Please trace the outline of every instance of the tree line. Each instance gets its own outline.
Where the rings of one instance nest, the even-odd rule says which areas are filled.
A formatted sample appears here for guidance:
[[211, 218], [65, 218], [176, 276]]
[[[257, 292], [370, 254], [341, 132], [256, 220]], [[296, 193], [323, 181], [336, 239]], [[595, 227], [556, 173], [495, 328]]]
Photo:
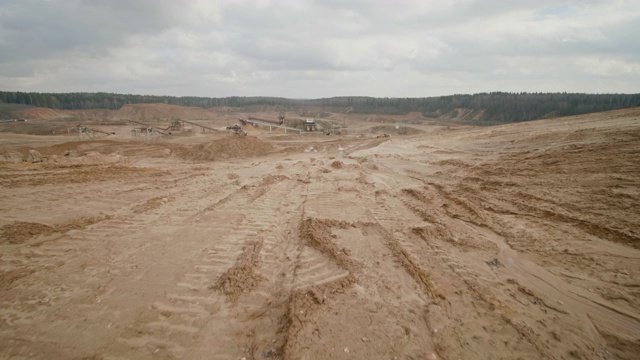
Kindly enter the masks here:
[[118, 109], [127, 104], [145, 104], [156, 103], [207, 108], [229, 107], [244, 111], [266, 107], [271, 107], [278, 111], [294, 111], [307, 108], [321, 108], [325, 111], [367, 114], [399, 115], [411, 112], [419, 112], [426, 117], [462, 119], [467, 122], [490, 124], [524, 121], [559, 116], [565, 116], [612, 110], [627, 107], [640, 106], [640, 94], [594, 94], [572, 93], [520, 93], [498, 92], [415, 98], [382, 98], [349, 96], [315, 99], [291, 99], [276, 97], [239, 97], [235, 96], [222, 98], [200, 97], [182, 97], [103, 93], [45, 93], [0, 91], [0, 103], [25, 105], [67, 110], [92, 109]]

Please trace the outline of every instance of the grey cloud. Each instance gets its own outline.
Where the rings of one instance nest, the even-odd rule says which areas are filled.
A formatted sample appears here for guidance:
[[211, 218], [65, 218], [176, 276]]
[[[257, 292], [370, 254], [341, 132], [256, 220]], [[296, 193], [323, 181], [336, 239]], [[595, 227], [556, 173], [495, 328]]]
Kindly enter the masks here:
[[155, 34], [172, 27], [180, 25], [180, 8], [173, 1], [123, 1], [41, 0], [27, 0], [19, 2], [9, 1], [0, 1], [0, 61], [39, 57], [57, 54], [76, 49], [81, 49], [85, 52], [94, 55], [106, 55], [109, 47], [123, 45], [128, 37], [135, 35]]
[[640, 5], [632, 1], [525, 0], [512, 2], [475, 0], [427, 1], [420, 0], [380, 1], [359, 0], [259, 1], [226, 0], [222, 1], [123, 0], [109, 1], [66, 0], [0, 0], [0, 80], [4, 90], [141, 92], [152, 94], [217, 96], [242, 95], [263, 95], [309, 97], [341, 95], [420, 96], [481, 91], [638, 91], [640, 60], [635, 33], [640, 26]]

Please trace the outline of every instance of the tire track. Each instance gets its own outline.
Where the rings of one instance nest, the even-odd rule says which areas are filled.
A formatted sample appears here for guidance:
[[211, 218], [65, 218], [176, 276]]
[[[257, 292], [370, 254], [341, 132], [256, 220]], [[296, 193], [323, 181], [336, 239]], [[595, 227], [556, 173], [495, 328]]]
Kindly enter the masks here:
[[[352, 354], [359, 357], [376, 357], [409, 355], [413, 357], [423, 357], [434, 351], [425, 319], [429, 295], [425, 296], [420, 289], [423, 283], [415, 280], [403, 268], [403, 264], [396, 261], [388, 232], [380, 222], [396, 230], [402, 230], [402, 220], [391, 215], [378, 221], [374, 214], [394, 214], [396, 203], [382, 204], [381, 209], [365, 200], [375, 198], [366, 192], [375, 192], [375, 186], [362, 186], [363, 173], [344, 175], [337, 171], [326, 176], [326, 180], [319, 184], [312, 181], [310, 199], [306, 205], [300, 228], [300, 237], [304, 240], [298, 258], [296, 273], [296, 284], [288, 300], [288, 310], [283, 319], [286, 338], [282, 353], [285, 359], [292, 358], [317, 357], [324, 358], [339, 355], [330, 349], [321, 347], [324, 342], [342, 341]], [[361, 338], [353, 336], [363, 330], [350, 329], [348, 325], [335, 321], [334, 316], [361, 317], [368, 320], [373, 328], [387, 330], [383, 332], [374, 331]], [[323, 198], [324, 191], [331, 193], [330, 186], [355, 190], [348, 194], [359, 200], [339, 204]], [[349, 213], [348, 221], [318, 218], [321, 214], [342, 214]], [[352, 206], [356, 205], [369, 210], [352, 210]], [[349, 314], [339, 315], [345, 309], [350, 309]], [[370, 340], [376, 343], [373, 347], [366, 345]], [[341, 179], [337, 183], [333, 178]]]
[[[190, 257], [191, 266], [184, 267], [184, 275], [172, 285], [165, 285], [168, 296], [155, 302], [153, 307], [140, 314], [134, 322], [137, 335], [127, 331], [121, 337], [121, 342], [136, 349], [125, 353], [138, 356], [154, 354], [164, 354], [169, 357], [181, 357], [198, 358], [211, 356], [211, 350], [208, 346], [208, 339], [224, 340], [228, 345], [216, 350], [216, 358], [226, 358], [245, 353], [251, 346], [247, 340], [237, 338], [238, 333], [251, 333], [251, 328], [256, 326], [256, 320], [248, 321], [242, 314], [253, 314], [273, 295], [264, 289], [263, 283], [278, 277], [268, 273], [262, 274], [258, 268], [265, 257], [262, 252], [271, 252], [285, 236], [282, 226], [296, 204], [295, 199], [289, 195], [298, 186], [285, 178], [273, 179], [266, 177], [252, 186], [247, 186], [239, 191], [232, 190], [232, 196], [227, 196], [228, 201], [220, 202], [214, 207], [209, 206], [189, 217], [191, 224], [197, 225], [200, 237], [208, 231], [212, 236], [212, 241], [202, 241], [203, 247], [198, 257]], [[212, 291], [223, 295], [226, 299], [210, 296]], [[273, 272], [273, 265], [266, 268]], [[218, 326], [222, 322], [226, 323], [224, 327]], [[164, 341], [165, 347], [159, 347]]]
[[[179, 305], [189, 299], [188, 304], [193, 304], [188, 288], [184, 293], [164, 294], [169, 300], [166, 304], [161, 302], [123, 309], [117, 305], [125, 298], [130, 298], [132, 304], [139, 304], [142, 299], [154, 291], [148, 284], [163, 285], [166, 277], [157, 276], [181, 267], [167, 255], [166, 249], [176, 246], [171, 244], [173, 240], [183, 240], [176, 234], [189, 227], [188, 221], [194, 212], [193, 208], [182, 204], [194, 205], [196, 210], [203, 203], [202, 192], [212, 196], [226, 190], [225, 185], [214, 191], [207, 189], [200, 178], [190, 179], [184, 178], [166, 189], [172, 190], [177, 185], [183, 190], [158, 195], [157, 190], [152, 199], [166, 199], [140, 211], [132, 211], [131, 202], [121, 197], [112, 197], [108, 205], [114, 210], [110, 218], [82, 229], [73, 230], [32, 247], [23, 249], [24, 263], [37, 268], [40, 273], [47, 270], [45, 277], [50, 284], [66, 284], [62, 286], [52, 286], [49, 290], [37, 295], [40, 301], [15, 308], [15, 314], [31, 313], [35, 321], [40, 313], [58, 313], [70, 310], [68, 298], [80, 305], [76, 315], [96, 318], [91, 322], [86, 324], [81, 334], [102, 331], [102, 327], [111, 329], [111, 337], [86, 339], [85, 346], [108, 349], [105, 353], [118, 354], [131, 353], [131, 346], [151, 348], [151, 352], [132, 352], [139, 355], [148, 354], [158, 349], [163, 341], [154, 342], [148, 333], [158, 332], [171, 333], [178, 330], [188, 334], [197, 324], [194, 309], [198, 310], [197, 318], [204, 314], [207, 306], [214, 306], [208, 299], [195, 297], [195, 302], [207, 305], [201, 309], [196, 306], [187, 306], [185, 312], [181, 312]], [[61, 347], [67, 346], [69, 337], [62, 332], [44, 336], [57, 341]], [[157, 313], [161, 315], [147, 320], [148, 326], [139, 328], [133, 333], [137, 320], [127, 328], [124, 324], [130, 323], [131, 319], [145, 319]], [[193, 282], [198, 280], [198, 274], [189, 274], [181, 285], [193, 288]], [[27, 290], [15, 293], [14, 298], [28, 296], [33, 300], [36, 294]], [[179, 351], [180, 343], [164, 342], [166, 347]], [[170, 262], [165, 264], [156, 263], [152, 258], [166, 259]], [[29, 283], [21, 279], [21, 287], [28, 290]], [[118, 343], [118, 335], [131, 341]], [[153, 193], [143, 189], [140, 197]], [[182, 223], [183, 229], [166, 231], [177, 225], [179, 229]], [[236, 228], [228, 225], [227, 232], [234, 232]], [[27, 304], [27, 298], [13, 304]], [[18, 318], [11, 316], [6, 319], [11, 322]], [[179, 255], [185, 252], [180, 249], [173, 254]], [[162, 179], [153, 179], [162, 185]], [[59, 259], [72, 259], [64, 262]], [[212, 255], [205, 250], [203, 254]]]
[[[575, 354], [587, 355], [581, 348], [586, 346], [584, 328], [580, 321], [560, 308], [551, 304], [557, 301], [520, 286], [514, 279], [525, 274], [515, 269], [502, 274], [502, 270], [511, 261], [504, 256], [504, 252], [508, 247], [506, 241], [497, 243], [494, 237], [499, 235], [492, 233], [490, 229], [478, 224], [477, 220], [464, 221], [464, 217], [451, 217], [450, 208], [444, 207], [444, 211], [435, 210], [430, 217], [432, 223], [425, 226], [414, 227], [411, 233], [431, 246], [438, 262], [450, 269], [449, 273], [441, 273], [436, 282], [454, 284], [458, 291], [448, 297], [448, 306], [445, 312], [447, 318], [477, 318], [479, 323], [491, 324], [482, 328], [470, 323], [458, 324], [451, 322], [451, 326], [441, 333], [443, 337], [438, 340], [444, 356], [464, 356], [459, 350], [463, 339], [462, 335], [489, 333], [495, 338], [525, 340], [515, 344], [520, 352], [529, 354], [536, 357], [554, 357], [554, 345], [548, 341], [559, 342], [561, 328], [573, 329], [564, 335], [565, 342], [569, 339], [576, 344]], [[446, 203], [449, 199], [441, 199], [442, 193], [437, 191], [433, 195], [405, 191], [405, 201], [408, 208], [417, 213], [428, 207], [429, 203], [424, 199], [437, 199], [441, 203]], [[471, 247], [475, 256], [480, 258], [474, 261], [464, 254], [470, 248], [461, 239], [476, 239], [473, 243], [481, 245]], [[600, 343], [591, 344], [591, 348], [598, 354], [605, 350]], [[494, 268], [499, 277], [493, 279], [486, 274], [488, 268]], [[534, 312], [540, 323], [533, 324], [526, 321]], [[475, 339], [482, 342], [490, 341], [485, 336], [475, 335]], [[459, 344], [455, 345], [447, 342], [445, 337], [458, 340]], [[508, 349], [493, 348], [497, 354]], [[489, 267], [483, 266], [482, 260], [486, 261]], [[466, 294], [473, 301], [461, 296]], [[526, 283], [533, 283], [530, 278]], [[471, 313], [468, 309], [475, 309]]]

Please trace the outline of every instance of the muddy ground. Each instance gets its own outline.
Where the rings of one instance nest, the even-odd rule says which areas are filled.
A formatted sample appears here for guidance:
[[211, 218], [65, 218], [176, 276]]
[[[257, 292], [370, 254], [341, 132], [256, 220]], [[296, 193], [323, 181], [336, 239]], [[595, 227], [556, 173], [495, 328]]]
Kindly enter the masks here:
[[585, 359], [637, 359], [640, 353], [640, 109], [627, 110], [484, 128], [423, 127], [420, 135], [379, 139], [354, 132], [340, 136], [279, 135], [258, 129], [246, 137], [213, 133], [152, 139], [131, 139], [131, 133], [90, 141], [73, 135], [45, 136], [0, 133], [0, 359]]

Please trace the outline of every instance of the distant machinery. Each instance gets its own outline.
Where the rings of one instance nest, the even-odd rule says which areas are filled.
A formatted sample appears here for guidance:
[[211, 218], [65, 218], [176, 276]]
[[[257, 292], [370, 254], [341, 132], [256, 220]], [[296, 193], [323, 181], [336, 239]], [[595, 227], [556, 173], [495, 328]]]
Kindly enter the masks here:
[[[99, 133], [107, 135], [115, 135], [115, 132], [106, 132], [98, 129], [92, 128], [78, 124], [73, 130], [73, 131], [78, 133], [78, 137], [80, 140], [83, 136], [85, 136], [90, 140], [94, 140], [95, 138], [96, 133]], [[71, 129], [69, 129], [68, 132], [71, 132]]]
[[296, 132], [301, 133], [301, 130], [293, 127], [286, 126], [284, 123], [285, 117], [285, 113], [280, 113], [278, 116], [278, 120], [270, 120], [253, 117], [249, 117], [245, 119], [243, 118], [239, 118], [240, 124], [245, 125], [250, 124], [255, 127], [263, 126], [268, 127], [270, 132], [273, 127], [278, 128], [284, 129], [285, 133], [288, 131], [292, 131]]
[[310, 131], [317, 131], [317, 125], [315, 119], [305, 119], [304, 122], [304, 130], [309, 132]]
[[146, 136], [148, 140], [162, 135], [167, 135], [153, 127], [135, 127], [132, 129], [132, 133], [134, 137], [142, 136]]
[[337, 135], [341, 135], [342, 133], [342, 127], [338, 125], [335, 125], [330, 128], [326, 129], [323, 130], [323, 131], [325, 135], [331, 135], [333, 134]]
[[133, 120], [127, 120], [134, 124], [142, 125], [142, 127], [134, 127], [132, 130], [132, 135], [135, 137], [141, 136], [145, 136], [149, 139], [160, 136], [166, 136], [167, 134], [164, 129], [159, 129], [139, 121]]
[[270, 120], [253, 117], [248, 117], [248, 120], [252, 121], [256, 121], [269, 124], [282, 125], [284, 124], [284, 120], [285, 118], [284, 114], [281, 113], [278, 117], [278, 120]]
[[177, 119], [174, 119], [166, 130], [171, 131], [176, 131], [174, 132], [182, 131], [183, 129], [183, 125], [184, 123]]
[[201, 132], [206, 132], [207, 130], [212, 132], [216, 132], [225, 131], [223, 130], [211, 127], [201, 124], [185, 120], [177, 120], [183, 123], [185, 123], [189, 124], [195, 127], [199, 127], [201, 130]]
[[78, 124], [76, 127], [76, 130], [78, 134], [78, 138], [80, 139], [85, 135], [88, 139], [92, 140], [95, 138], [94, 137], [91, 131], [88, 127]]
[[247, 136], [247, 132], [243, 130], [242, 126], [238, 124], [234, 124], [236, 125], [227, 126], [226, 129], [233, 132], [234, 134], [238, 135], [242, 135]]

